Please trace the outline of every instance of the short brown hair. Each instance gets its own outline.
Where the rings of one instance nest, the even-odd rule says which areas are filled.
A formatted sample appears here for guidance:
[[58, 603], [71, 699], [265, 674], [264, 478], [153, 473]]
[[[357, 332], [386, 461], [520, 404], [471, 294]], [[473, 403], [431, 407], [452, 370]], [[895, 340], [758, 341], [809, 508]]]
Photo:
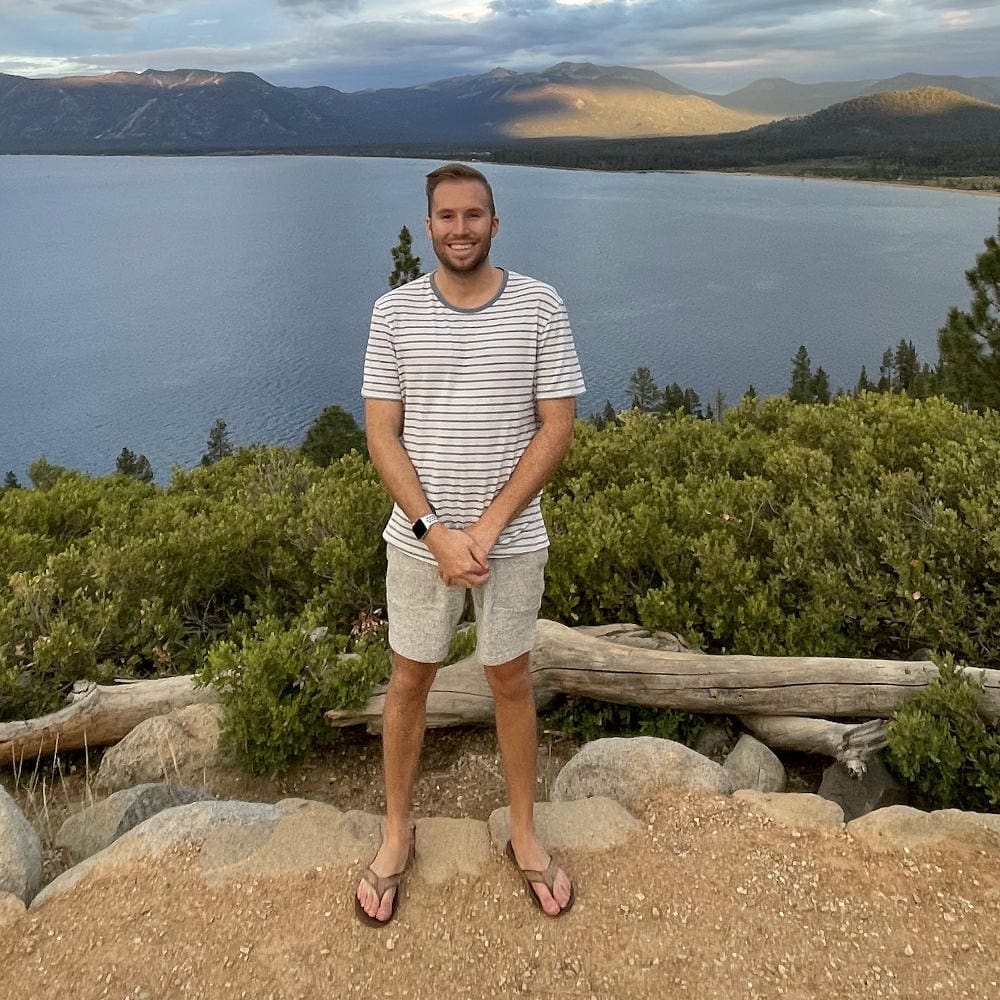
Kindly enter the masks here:
[[486, 178], [479, 170], [461, 163], [453, 162], [437, 168], [428, 174], [426, 178], [426, 189], [428, 208], [428, 215], [432, 215], [432, 208], [433, 192], [441, 181], [454, 179], [479, 181], [485, 188], [487, 193], [491, 215], [496, 215], [493, 193], [490, 185]]

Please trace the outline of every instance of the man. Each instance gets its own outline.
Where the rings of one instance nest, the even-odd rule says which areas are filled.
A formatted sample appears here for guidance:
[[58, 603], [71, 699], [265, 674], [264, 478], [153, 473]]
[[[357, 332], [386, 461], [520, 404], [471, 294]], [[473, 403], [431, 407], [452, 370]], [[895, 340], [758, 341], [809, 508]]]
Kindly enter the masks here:
[[440, 266], [433, 272], [386, 294], [374, 304], [362, 391], [370, 456], [395, 504], [384, 535], [388, 548], [387, 599], [392, 670], [383, 712], [383, 752], [387, 810], [382, 843], [356, 891], [356, 910], [363, 921], [381, 926], [395, 915], [400, 880], [412, 860], [415, 834], [410, 819], [411, 796], [425, 727], [427, 694], [472, 590], [477, 621], [477, 650], [495, 699], [496, 726], [510, 802], [510, 843], [506, 852], [525, 879], [536, 903], [550, 916], [561, 916], [573, 903], [572, 883], [538, 839], [533, 820], [537, 743], [534, 699], [528, 666], [542, 594], [548, 542], [538, 496], [571, 445], [576, 398], [585, 389], [563, 302], [549, 285], [491, 265], [489, 251], [499, 226], [490, 186], [479, 170], [449, 163], [427, 175], [427, 231]]

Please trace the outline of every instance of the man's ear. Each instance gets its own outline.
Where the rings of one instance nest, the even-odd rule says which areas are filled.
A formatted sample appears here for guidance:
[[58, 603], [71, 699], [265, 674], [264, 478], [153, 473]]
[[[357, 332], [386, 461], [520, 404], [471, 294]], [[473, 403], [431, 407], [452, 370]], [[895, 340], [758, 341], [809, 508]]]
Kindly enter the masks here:
[[496, 236], [499, 228], [500, 222], [499, 216], [494, 215], [492, 218], [491, 231], [491, 239]]

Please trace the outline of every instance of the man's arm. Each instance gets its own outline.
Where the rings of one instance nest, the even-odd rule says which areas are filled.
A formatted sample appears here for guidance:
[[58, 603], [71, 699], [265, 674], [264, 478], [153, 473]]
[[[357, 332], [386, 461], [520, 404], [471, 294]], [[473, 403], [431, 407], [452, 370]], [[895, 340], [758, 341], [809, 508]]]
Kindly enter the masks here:
[[[369, 454], [387, 490], [411, 523], [431, 511], [415, 469], [401, 441], [404, 417], [404, 405], [400, 400], [365, 399], [365, 423]], [[450, 528], [440, 522], [429, 529], [423, 539], [438, 565], [439, 573], [444, 583], [475, 586], [485, 581], [489, 574], [486, 552], [472, 535]]]
[[519, 460], [508, 480], [475, 524], [464, 529], [487, 555], [504, 529], [544, 487], [559, 466], [572, 443], [576, 410], [575, 397], [562, 398], [536, 400], [536, 411], [541, 425]]

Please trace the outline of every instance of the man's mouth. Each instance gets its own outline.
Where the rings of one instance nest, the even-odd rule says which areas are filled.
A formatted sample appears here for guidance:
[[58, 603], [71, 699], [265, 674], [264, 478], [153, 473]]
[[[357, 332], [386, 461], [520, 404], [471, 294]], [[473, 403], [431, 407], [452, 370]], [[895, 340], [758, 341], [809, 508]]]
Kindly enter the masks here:
[[461, 243], [450, 243], [449, 248], [458, 252], [463, 252], [472, 249], [475, 244], [471, 242], [465, 242]]

